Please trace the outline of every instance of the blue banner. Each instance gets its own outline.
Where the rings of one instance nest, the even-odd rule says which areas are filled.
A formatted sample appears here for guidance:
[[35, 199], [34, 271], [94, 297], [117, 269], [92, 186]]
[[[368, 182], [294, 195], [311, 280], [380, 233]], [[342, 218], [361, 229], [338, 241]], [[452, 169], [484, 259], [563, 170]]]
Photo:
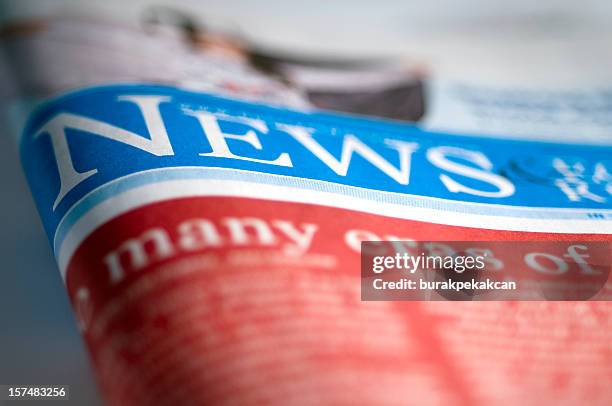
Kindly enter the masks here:
[[286, 176], [286, 184], [290, 186], [302, 179], [310, 179], [384, 192], [494, 205], [563, 208], [588, 208], [596, 211], [609, 209], [612, 190], [612, 147], [606, 146], [558, 144], [443, 134], [425, 131], [409, 124], [319, 112], [298, 112], [238, 101], [162, 86], [123, 85], [86, 89], [43, 103], [31, 116], [24, 130], [21, 147], [22, 161], [47, 231], [52, 236], [60, 220], [73, 205], [91, 191], [114, 180], [134, 173], [163, 168], [190, 167], [218, 167]]

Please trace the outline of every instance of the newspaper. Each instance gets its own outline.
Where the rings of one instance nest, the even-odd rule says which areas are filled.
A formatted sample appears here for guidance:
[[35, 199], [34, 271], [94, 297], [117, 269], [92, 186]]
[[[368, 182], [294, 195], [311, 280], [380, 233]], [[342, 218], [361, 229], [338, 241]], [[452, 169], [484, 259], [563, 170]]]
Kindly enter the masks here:
[[[611, 308], [607, 301], [467, 302], [363, 301], [360, 268], [362, 241], [550, 241], [611, 242], [612, 168], [607, 93], [596, 89], [577, 92], [485, 88], [436, 77], [419, 63], [378, 58], [354, 59], [291, 55], [259, 47], [232, 33], [205, 30], [192, 15], [166, 8], [149, 8], [140, 25], [76, 15], [14, 22], [2, 31], [2, 45], [13, 70], [12, 89], [3, 87], [11, 115], [28, 111], [19, 136], [22, 163], [90, 355], [102, 396], [110, 404], [529, 404], [610, 404]], [[609, 293], [608, 273], [600, 287]]]

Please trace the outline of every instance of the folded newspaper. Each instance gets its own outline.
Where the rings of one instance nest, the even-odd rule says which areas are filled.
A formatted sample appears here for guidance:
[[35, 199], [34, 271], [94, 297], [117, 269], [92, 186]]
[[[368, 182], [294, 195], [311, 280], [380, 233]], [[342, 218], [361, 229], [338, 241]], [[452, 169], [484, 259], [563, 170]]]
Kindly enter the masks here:
[[[194, 16], [173, 8], [149, 7], [137, 25], [98, 16], [66, 15], [15, 20], [3, 27], [0, 38], [9, 71], [2, 92], [18, 134], [23, 166], [89, 352], [102, 396], [111, 405], [182, 404], [456, 404], [461, 405], [522, 404], [608, 405], [612, 403], [612, 283], [609, 278], [612, 225], [612, 132], [610, 94], [599, 90], [516, 89], [463, 83], [439, 76], [418, 61], [291, 54], [258, 46], [229, 31], [208, 29]], [[463, 240], [510, 253], [557, 243], [558, 255], [543, 253], [545, 262], [530, 254], [531, 267], [483, 281], [482, 289], [517, 284], [523, 288], [506, 296], [473, 294], [477, 279], [439, 281], [425, 296], [409, 297], [379, 290], [409, 290], [411, 271], [394, 281], [376, 277], [401, 260], [379, 261], [364, 269], [365, 248], [413, 248]], [[558, 287], [563, 283], [591, 287], [581, 294]], [[444, 287], [469, 294], [460, 298], [439, 291]], [[486, 258], [494, 275], [500, 256]]]

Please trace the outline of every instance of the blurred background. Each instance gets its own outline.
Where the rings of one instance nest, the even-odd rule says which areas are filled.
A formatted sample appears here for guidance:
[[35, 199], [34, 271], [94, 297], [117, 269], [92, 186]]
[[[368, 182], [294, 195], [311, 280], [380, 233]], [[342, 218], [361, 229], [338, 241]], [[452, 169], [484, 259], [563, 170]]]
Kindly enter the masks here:
[[[490, 0], [436, 1], [358, 1], [352, 0], [299, 2], [268, 0], [254, 2], [233, 0], [212, 1], [160, 1], [6, 0], [0, 2], [0, 25], [40, 17], [81, 14], [131, 23], [140, 21], [147, 7], [167, 3], [196, 17], [209, 28], [232, 32], [257, 47], [280, 53], [315, 57], [346, 58], [401, 57], [411, 61], [436, 79], [426, 92], [435, 93], [458, 81], [475, 86], [503, 86], [547, 91], [560, 88], [568, 92], [610, 88], [612, 81], [612, 2], [591, 0], [573, 1], [539, 0], [494, 1]], [[71, 384], [71, 404], [100, 404], [83, 344], [78, 334], [66, 295], [19, 164], [17, 142], [20, 117], [4, 114], [0, 123], [0, 183], [2, 187], [0, 241], [0, 384]], [[422, 125], [440, 129], [454, 126], [461, 131], [473, 131], [479, 126], [460, 114], [454, 116], [453, 103], [439, 102], [428, 106]], [[6, 55], [0, 55], [0, 72], [5, 94], [16, 95], [9, 89], [12, 79]], [[609, 123], [599, 124], [590, 133], [592, 141], [610, 143]], [[2, 99], [4, 111], [14, 111], [16, 99], [7, 96]], [[560, 135], [543, 127], [542, 136]], [[569, 128], [565, 137], [580, 137]], [[492, 126], [484, 131], [495, 132], [497, 127]], [[449, 122], [449, 117], [457, 117], [456, 123]], [[518, 127], [514, 135], [522, 134]]]

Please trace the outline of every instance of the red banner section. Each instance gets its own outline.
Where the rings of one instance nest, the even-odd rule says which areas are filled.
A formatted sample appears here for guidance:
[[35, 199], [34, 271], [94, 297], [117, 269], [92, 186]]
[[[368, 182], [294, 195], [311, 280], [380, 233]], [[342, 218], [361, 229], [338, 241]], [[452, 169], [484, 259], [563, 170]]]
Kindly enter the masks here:
[[533, 402], [535, 392], [551, 402], [610, 404], [609, 384], [612, 361], [612, 304], [605, 302], [477, 303], [437, 302], [362, 302], [360, 296], [360, 241], [382, 240], [395, 241], [604, 241], [608, 236], [497, 231], [410, 221], [322, 206], [240, 198], [196, 197], [164, 201], [133, 209], [97, 229], [79, 246], [67, 269], [67, 287], [80, 324], [89, 345], [102, 390], [112, 404], [250, 404], [271, 402], [293, 404], [406, 404], [417, 399], [419, 404], [476, 404]]

